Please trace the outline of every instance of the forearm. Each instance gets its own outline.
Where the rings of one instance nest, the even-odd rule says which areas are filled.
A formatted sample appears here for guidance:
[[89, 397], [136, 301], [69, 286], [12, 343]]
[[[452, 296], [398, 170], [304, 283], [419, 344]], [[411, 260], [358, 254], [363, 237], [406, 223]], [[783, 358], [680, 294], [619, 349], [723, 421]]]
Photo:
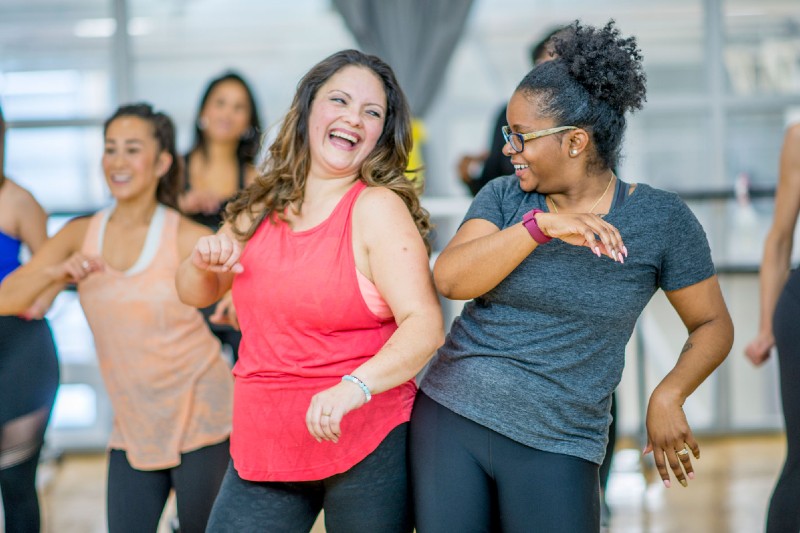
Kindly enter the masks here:
[[731, 348], [733, 340], [733, 325], [729, 315], [725, 314], [703, 324], [690, 333], [676, 365], [656, 388], [653, 394], [660, 393], [682, 405], [688, 396], [692, 394], [696, 389], [726, 358]]
[[791, 238], [782, 238], [771, 233], [765, 242], [764, 255], [761, 266], [759, 279], [760, 287], [760, 299], [759, 332], [772, 335], [772, 319], [777, 301], [789, 275], [792, 246]]
[[63, 287], [64, 281], [57, 276], [53, 269], [47, 268], [36, 271], [31, 270], [23, 266], [7, 276], [0, 285], [0, 315], [19, 315], [28, 310], [40, 297], [48, 295], [55, 296]]
[[423, 312], [407, 317], [378, 353], [350, 373], [365, 383], [373, 394], [381, 393], [397, 386], [413, 378], [419, 373], [435, 352], [442, 344], [444, 339], [443, 324], [441, 314], [437, 309], [427, 312]]
[[199, 269], [192, 263], [191, 256], [182, 262], [176, 275], [176, 287], [179, 298], [184, 304], [199, 308], [208, 307], [220, 299], [230, 288], [230, 283], [225, 283], [217, 273]]
[[505, 229], [447, 249], [441, 253], [434, 267], [434, 279], [438, 291], [447, 298], [459, 300], [468, 300], [482, 295], [494, 288], [512, 272], [538, 245], [521, 223]]

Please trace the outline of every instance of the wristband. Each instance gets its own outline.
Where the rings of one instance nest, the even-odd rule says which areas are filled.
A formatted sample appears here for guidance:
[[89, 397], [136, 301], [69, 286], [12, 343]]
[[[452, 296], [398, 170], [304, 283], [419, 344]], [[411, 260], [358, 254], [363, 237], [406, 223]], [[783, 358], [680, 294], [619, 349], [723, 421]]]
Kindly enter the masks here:
[[533, 239], [539, 244], [544, 244], [552, 240], [552, 238], [544, 234], [539, 227], [535, 217], [536, 214], [545, 212], [543, 210], [537, 209], [533, 209], [523, 215], [523, 225], [527, 230]]
[[365, 383], [358, 378], [350, 374], [342, 376], [342, 381], [348, 381], [355, 384], [361, 388], [365, 395], [366, 399], [365, 403], [370, 401], [372, 397], [371, 391]]

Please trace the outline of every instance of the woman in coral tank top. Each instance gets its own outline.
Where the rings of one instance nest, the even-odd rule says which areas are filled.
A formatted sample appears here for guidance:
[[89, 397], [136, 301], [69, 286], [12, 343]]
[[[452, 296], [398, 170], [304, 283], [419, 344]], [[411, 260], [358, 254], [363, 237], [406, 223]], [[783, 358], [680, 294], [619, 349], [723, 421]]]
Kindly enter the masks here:
[[102, 163], [108, 186], [117, 203], [93, 215], [72, 220], [24, 265], [7, 277], [0, 289], [0, 313], [19, 312], [29, 307], [37, 297], [76, 282], [83, 310], [93, 332], [99, 364], [115, 415], [110, 443], [108, 485], [108, 523], [110, 532], [155, 532], [170, 490], [175, 489], [181, 532], [203, 532], [229, 458], [228, 438], [231, 426], [232, 376], [221, 355], [220, 345], [197, 310], [179, 301], [173, 281], [180, 262], [190, 254], [196, 240], [212, 231], [181, 216], [175, 209], [181, 184], [173, 124], [168, 117], [145, 104], [122, 106], [105, 124], [105, 145]]
[[178, 293], [185, 302], [202, 307], [216, 300], [231, 287], [243, 338], [235, 368], [234, 416], [231, 446], [232, 460], [209, 521], [209, 531], [309, 531], [323, 507], [327, 531], [411, 532], [406, 461], [406, 433], [416, 386], [413, 380], [443, 339], [442, 319], [429, 268], [425, 239], [429, 226], [427, 213], [421, 209], [414, 185], [404, 177], [411, 142], [408, 106], [390, 67], [376, 57], [350, 50], [336, 53], [313, 67], [302, 80], [261, 175], [227, 208], [227, 221], [216, 236], [199, 238], [191, 257], [182, 263], [177, 279]]

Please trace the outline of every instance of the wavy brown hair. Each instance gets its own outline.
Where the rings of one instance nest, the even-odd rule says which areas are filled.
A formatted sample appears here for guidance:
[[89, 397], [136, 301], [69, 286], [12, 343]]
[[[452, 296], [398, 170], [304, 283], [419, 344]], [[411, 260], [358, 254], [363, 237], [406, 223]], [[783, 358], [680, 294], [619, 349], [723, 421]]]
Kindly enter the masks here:
[[[429, 251], [428, 235], [431, 228], [428, 213], [421, 207], [419, 199], [420, 188], [405, 176], [412, 142], [409, 106], [391, 68], [380, 58], [354, 50], [344, 50], [331, 55], [313, 67], [299, 82], [292, 104], [269, 151], [269, 155], [254, 183], [242, 191], [227, 205], [225, 219], [230, 222], [236, 235], [245, 240], [250, 238], [265, 218], [285, 220], [284, 213], [289, 206], [299, 210], [303, 202], [307, 176], [310, 169], [310, 153], [308, 135], [310, 110], [319, 88], [344, 67], [356, 66], [368, 69], [381, 80], [386, 95], [387, 105], [384, 127], [375, 147], [362, 164], [357, 177], [370, 186], [380, 186], [391, 190], [403, 199]], [[243, 231], [233, 222], [243, 213], [251, 219], [248, 228]]]

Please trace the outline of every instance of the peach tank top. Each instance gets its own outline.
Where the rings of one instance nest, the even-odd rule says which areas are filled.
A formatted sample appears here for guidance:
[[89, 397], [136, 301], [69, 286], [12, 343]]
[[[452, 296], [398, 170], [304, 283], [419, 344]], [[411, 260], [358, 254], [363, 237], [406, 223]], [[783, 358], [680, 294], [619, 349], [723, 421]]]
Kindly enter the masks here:
[[[136, 264], [124, 273], [106, 266], [105, 271], [90, 275], [78, 288], [81, 303], [94, 337], [100, 368], [115, 414], [109, 448], [126, 450], [128, 460], [135, 469], [150, 470], [170, 468], [180, 464], [180, 454], [224, 441], [231, 431], [233, 378], [220, 353], [220, 344], [209, 330], [198, 310], [179, 301], [175, 286], [175, 277], [180, 261], [177, 242], [180, 214], [160, 204], [152, 218], [143, 249]], [[97, 213], [91, 220], [82, 249], [83, 253], [101, 256], [105, 226], [112, 208]]]

